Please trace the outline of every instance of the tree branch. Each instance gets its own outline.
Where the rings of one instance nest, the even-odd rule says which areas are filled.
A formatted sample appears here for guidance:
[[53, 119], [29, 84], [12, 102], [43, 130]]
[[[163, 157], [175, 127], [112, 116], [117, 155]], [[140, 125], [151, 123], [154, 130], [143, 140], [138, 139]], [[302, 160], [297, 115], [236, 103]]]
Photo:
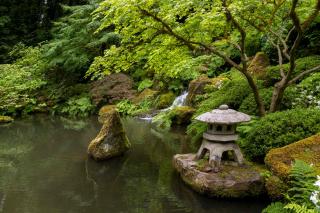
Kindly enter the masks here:
[[320, 65], [317, 66], [311, 69], [304, 71], [298, 75], [288, 82], [289, 85], [294, 83], [301, 79], [305, 76], [315, 71], [320, 70]]

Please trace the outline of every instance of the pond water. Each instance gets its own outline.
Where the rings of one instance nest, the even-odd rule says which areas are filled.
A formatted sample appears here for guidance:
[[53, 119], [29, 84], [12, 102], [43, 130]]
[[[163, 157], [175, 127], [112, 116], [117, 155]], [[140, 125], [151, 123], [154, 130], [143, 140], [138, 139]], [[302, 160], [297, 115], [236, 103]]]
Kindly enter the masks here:
[[0, 126], [0, 212], [18, 213], [97, 212], [117, 213], [122, 212], [153, 213], [176, 212], [185, 212], [250, 213], [260, 212], [267, 204], [263, 201], [229, 201], [209, 198], [196, 194], [184, 185], [172, 168], [171, 163], [172, 156], [176, 153], [185, 153], [189, 151], [187, 137], [177, 131], [169, 133], [162, 133], [153, 128], [151, 124], [133, 119], [124, 120], [125, 127], [133, 148], [125, 156], [105, 162], [98, 163], [87, 158], [86, 151], [89, 141], [95, 137], [101, 127], [96, 118], [91, 118], [85, 121], [74, 122], [64, 118], [41, 116], [37, 116], [15, 121], [12, 125]]

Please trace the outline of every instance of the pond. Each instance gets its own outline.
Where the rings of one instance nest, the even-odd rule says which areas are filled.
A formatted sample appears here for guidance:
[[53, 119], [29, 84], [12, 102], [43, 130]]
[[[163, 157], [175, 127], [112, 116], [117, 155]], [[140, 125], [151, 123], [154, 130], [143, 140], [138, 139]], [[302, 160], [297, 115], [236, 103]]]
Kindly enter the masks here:
[[184, 185], [172, 168], [171, 164], [172, 156], [176, 153], [185, 153], [189, 151], [187, 137], [179, 131], [175, 131], [168, 133], [160, 132], [154, 128], [149, 123], [135, 119], [124, 120], [125, 128], [133, 147], [125, 156], [105, 162], [96, 162], [87, 158], [86, 151], [88, 144], [98, 132], [101, 126], [94, 117], [84, 121], [72, 121], [64, 118], [43, 116], [35, 116], [16, 121], [10, 125], [0, 126], [0, 212], [18, 213], [88, 212], [108, 212], [113, 213], [124, 212], [143, 213], [186, 212], [249, 213], [260, 212], [267, 204], [263, 201], [256, 200], [230, 201], [208, 198], [197, 194]]

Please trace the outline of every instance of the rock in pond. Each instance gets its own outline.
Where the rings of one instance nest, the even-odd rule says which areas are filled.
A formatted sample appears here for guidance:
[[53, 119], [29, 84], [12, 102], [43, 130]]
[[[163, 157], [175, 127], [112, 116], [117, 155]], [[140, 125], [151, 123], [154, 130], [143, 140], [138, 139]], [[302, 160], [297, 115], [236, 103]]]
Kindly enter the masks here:
[[8, 116], [0, 116], [0, 124], [3, 123], [9, 123], [14, 121], [14, 119], [12, 117]]
[[190, 186], [194, 190], [202, 194], [207, 195], [211, 197], [232, 198], [257, 197], [261, 195], [265, 192], [264, 181], [260, 173], [251, 167], [247, 166], [248, 165], [243, 166], [221, 165], [222, 170], [216, 173], [212, 171], [206, 167], [200, 168], [199, 164], [200, 163], [194, 160], [196, 154], [176, 154], [173, 159], [173, 166], [178, 172], [185, 183]]
[[88, 148], [88, 152], [89, 156], [90, 156], [96, 160], [104, 160], [124, 154], [131, 146], [129, 141], [125, 133], [119, 114], [114, 107], [110, 109], [105, 111], [103, 115], [103, 119], [100, 120], [103, 121], [103, 125], [99, 133], [96, 138], [91, 141]]

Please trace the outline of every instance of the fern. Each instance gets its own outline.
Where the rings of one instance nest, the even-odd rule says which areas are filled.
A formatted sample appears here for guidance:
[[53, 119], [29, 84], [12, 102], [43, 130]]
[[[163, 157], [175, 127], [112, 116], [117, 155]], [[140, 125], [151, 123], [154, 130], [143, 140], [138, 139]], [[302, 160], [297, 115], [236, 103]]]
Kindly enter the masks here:
[[300, 160], [296, 160], [290, 172], [289, 179], [290, 179], [289, 183], [291, 187], [288, 191], [287, 196], [286, 196], [289, 201], [301, 205], [303, 205], [309, 208], [313, 208], [314, 204], [311, 202], [310, 198], [313, 192], [317, 190], [317, 187], [313, 184], [317, 181], [316, 174], [314, 168], [310, 166], [306, 163]]
[[298, 213], [317, 213], [319, 212], [315, 209], [310, 209], [304, 205], [300, 205], [296, 203], [290, 203], [288, 204], [284, 207], [284, 208], [291, 211], [291, 212]]

